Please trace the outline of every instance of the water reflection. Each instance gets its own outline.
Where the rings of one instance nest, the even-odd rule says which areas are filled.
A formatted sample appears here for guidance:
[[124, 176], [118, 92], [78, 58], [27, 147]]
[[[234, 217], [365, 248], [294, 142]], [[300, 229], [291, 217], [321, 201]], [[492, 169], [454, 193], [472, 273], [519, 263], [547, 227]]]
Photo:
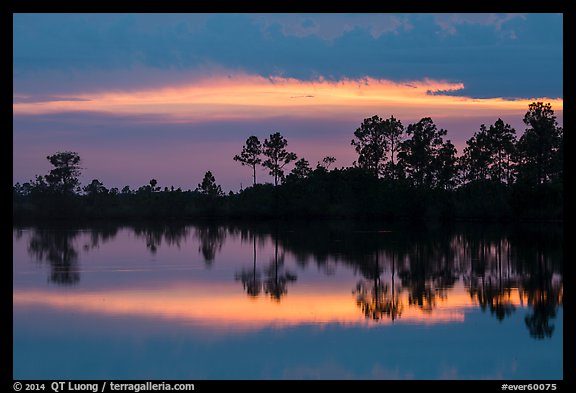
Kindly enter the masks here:
[[251, 268], [243, 268], [240, 272], [236, 273], [235, 279], [241, 281], [243, 287], [247, 294], [251, 297], [257, 297], [261, 293], [262, 287], [262, 283], [260, 271], [257, 268], [256, 262], [257, 260], [256, 237], [257, 236], [253, 236], [253, 264]]
[[298, 276], [293, 272], [285, 268], [284, 264], [285, 256], [284, 250], [279, 255], [278, 238], [277, 231], [274, 235], [274, 254], [268, 266], [264, 268], [265, 279], [263, 281], [261, 271], [256, 266], [257, 255], [256, 244], [256, 236], [253, 236], [253, 264], [251, 268], [244, 268], [235, 274], [235, 279], [241, 282], [246, 293], [251, 297], [258, 297], [262, 291], [274, 300], [279, 302], [283, 296], [287, 294], [288, 290], [288, 284], [295, 282]]
[[175, 246], [179, 248], [182, 243], [185, 242], [190, 234], [190, 228], [182, 224], [172, 224], [154, 225], [136, 224], [131, 227], [137, 237], [142, 238], [151, 254], [155, 255], [163, 241], [169, 246]]
[[551, 337], [555, 327], [550, 323], [550, 319], [556, 316], [557, 305], [562, 303], [562, 295], [563, 289], [561, 276], [556, 279], [553, 275], [552, 271], [548, 269], [548, 265], [544, 260], [543, 256], [540, 252], [538, 256], [537, 272], [523, 278], [523, 286], [526, 288], [527, 302], [532, 308], [532, 313], [525, 317], [525, 322], [532, 337], [540, 339], [547, 337]]
[[215, 259], [217, 253], [222, 249], [226, 236], [226, 228], [220, 225], [208, 224], [201, 224], [196, 227], [196, 237], [199, 241], [198, 251], [201, 253], [207, 267], [211, 266]]
[[[336, 223], [296, 224], [263, 223], [252, 225], [203, 223], [191, 225], [143, 225], [94, 227], [87, 230], [38, 227], [32, 228], [27, 247], [28, 252], [36, 261], [49, 263], [49, 282], [64, 286], [79, 285], [81, 251], [88, 253], [104, 242], [112, 242], [121, 229], [131, 231], [151, 254], [156, 254], [160, 247], [182, 247], [192, 243], [208, 269], [219, 262], [228, 240], [240, 243], [252, 252], [252, 262], [233, 270], [228, 279], [242, 284], [242, 289], [250, 299], [265, 295], [279, 304], [290, 297], [288, 289], [300, 279], [287, 260], [303, 272], [319, 270], [329, 282], [339, 269], [351, 270], [356, 276], [356, 284], [337, 289], [338, 293], [352, 295], [349, 301], [365, 319], [378, 322], [403, 320], [416, 311], [431, 319], [442, 305], [460, 301], [458, 295], [464, 293], [477, 308], [501, 321], [513, 315], [519, 307], [530, 307], [524, 321], [531, 338], [540, 339], [551, 338], [555, 330], [554, 319], [563, 300], [562, 255], [562, 228], [544, 228], [525, 226], [521, 228], [500, 228], [485, 226], [467, 226], [460, 228], [384, 227], [363, 223]], [[259, 249], [269, 250], [269, 262], [263, 265], [258, 259]], [[463, 285], [465, 292], [458, 292], [456, 284]], [[15, 239], [23, 234], [16, 228]]]
[[270, 295], [272, 299], [279, 301], [283, 295], [287, 294], [287, 288], [288, 284], [296, 281], [297, 277], [294, 273], [284, 268], [284, 253], [282, 250], [281, 256], [278, 255], [278, 237], [276, 234], [274, 241], [274, 256], [269, 266], [265, 269], [266, 279], [264, 282], [264, 289], [265, 293]]
[[[38, 262], [48, 262], [50, 269], [49, 281], [56, 284], [66, 286], [76, 285], [80, 281], [79, 262], [79, 251], [76, 243], [78, 238], [81, 233], [88, 233], [88, 240], [83, 244], [82, 249], [86, 252], [99, 247], [101, 243], [113, 240], [116, 236], [118, 231], [118, 226], [97, 226], [88, 230], [65, 228], [60, 227], [56, 228], [39, 227], [34, 229], [28, 243], [28, 253]], [[22, 231], [17, 229], [16, 236], [22, 237]]]
[[50, 269], [49, 281], [61, 285], [72, 285], [77, 284], [80, 279], [80, 274], [78, 270], [78, 252], [72, 243], [77, 236], [77, 232], [73, 232], [62, 230], [36, 229], [30, 239], [28, 247], [28, 252], [39, 262], [48, 262]]
[[400, 294], [402, 288], [396, 288], [395, 281], [395, 264], [393, 254], [392, 255], [392, 262], [390, 276], [390, 284], [382, 281], [381, 277], [382, 271], [379, 261], [379, 254], [376, 252], [374, 260], [374, 270], [371, 272], [364, 273], [366, 278], [359, 281], [352, 293], [356, 295], [356, 304], [360, 307], [366, 318], [370, 318], [377, 320], [385, 317], [389, 318], [393, 321], [401, 316], [404, 306]]

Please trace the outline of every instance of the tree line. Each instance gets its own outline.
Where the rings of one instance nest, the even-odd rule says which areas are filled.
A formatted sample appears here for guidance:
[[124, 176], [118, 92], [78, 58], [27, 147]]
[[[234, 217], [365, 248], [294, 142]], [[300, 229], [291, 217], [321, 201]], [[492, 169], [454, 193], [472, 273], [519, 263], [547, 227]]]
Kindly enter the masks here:
[[[86, 186], [80, 187], [81, 159], [77, 152], [60, 152], [47, 157], [54, 168], [46, 175], [13, 187], [13, 218], [66, 217], [112, 217], [125, 218], [152, 217], [243, 216], [379, 216], [390, 218], [495, 219], [562, 219], [563, 169], [563, 128], [559, 126], [550, 103], [532, 102], [523, 119], [527, 127], [519, 139], [514, 128], [499, 118], [491, 125], [482, 124], [466, 144], [460, 155], [444, 129], [438, 128], [429, 116], [405, 127], [394, 115], [385, 120], [376, 115], [365, 119], [354, 132], [351, 144], [358, 156], [351, 167], [330, 168], [337, 160], [327, 155], [313, 168], [307, 160], [288, 150], [288, 141], [277, 131], [262, 141], [254, 135], [248, 137], [240, 152], [232, 159], [252, 171], [253, 185], [236, 193], [231, 191], [226, 195], [209, 170], [196, 189], [184, 191], [170, 187], [158, 187], [156, 178], [134, 191], [129, 187], [108, 189], [96, 178]], [[260, 167], [266, 169], [273, 179], [273, 184], [258, 184], [256, 169]]]

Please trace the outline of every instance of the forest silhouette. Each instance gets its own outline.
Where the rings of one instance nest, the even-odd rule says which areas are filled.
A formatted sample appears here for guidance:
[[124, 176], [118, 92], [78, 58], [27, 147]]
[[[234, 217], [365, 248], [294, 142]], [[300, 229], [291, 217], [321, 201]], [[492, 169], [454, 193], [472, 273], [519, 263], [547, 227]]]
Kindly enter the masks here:
[[[561, 221], [563, 217], [563, 128], [558, 126], [552, 107], [542, 102], [531, 103], [523, 119], [527, 127], [520, 137], [516, 137], [516, 130], [499, 118], [491, 125], [482, 124], [468, 141], [461, 154], [447, 137], [447, 130], [439, 129], [429, 116], [405, 127], [401, 121], [393, 117], [383, 119], [376, 115], [363, 121], [353, 135], [351, 145], [359, 156], [351, 167], [335, 167], [335, 157], [327, 156], [313, 168], [307, 160], [288, 150], [288, 141], [277, 131], [262, 142], [254, 135], [248, 137], [239, 154], [232, 159], [252, 171], [253, 185], [237, 192], [224, 193], [210, 170], [194, 190], [158, 186], [156, 178], [134, 190], [129, 187], [108, 189], [98, 178], [82, 187], [79, 178], [82, 172], [80, 154], [70, 151], [58, 152], [47, 157], [54, 168], [46, 175], [37, 175], [35, 179], [13, 185], [13, 221], [44, 219], [188, 219], [204, 217], [236, 218], [319, 217], [343, 217], [423, 220], [532, 220]], [[258, 184], [256, 170], [261, 165], [275, 179], [273, 184]]]

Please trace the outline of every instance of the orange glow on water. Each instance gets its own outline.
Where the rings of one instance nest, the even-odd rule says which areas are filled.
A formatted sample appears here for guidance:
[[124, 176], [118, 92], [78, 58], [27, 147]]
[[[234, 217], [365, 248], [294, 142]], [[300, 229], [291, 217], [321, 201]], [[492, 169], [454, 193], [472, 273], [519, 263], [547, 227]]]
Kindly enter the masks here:
[[[76, 311], [121, 316], [129, 316], [159, 318], [206, 326], [219, 330], [255, 330], [272, 326], [282, 327], [309, 324], [322, 325], [328, 323], [373, 326], [392, 323], [391, 319], [383, 318], [377, 322], [365, 319], [352, 294], [335, 288], [321, 291], [293, 291], [277, 302], [263, 296], [256, 298], [248, 298], [235, 284], [196, 284], [177, 284], [169, 288], [158, 288], [154, 290], [117, 290], [73, 292], [61, 292], [15, 289], [13, 293], [13, 306], [41, 306], [67, 311]], [[403, 305], [403, 311], [400, 318], [396, 319], [396, 323], [432, 324], [464, 322], [466, 312], [479, 307], [476, 299], [472, 298], [463, 286], [459, 284], [448, 291], [445, 298], [437, 300], [435, 307], [430, 311], [425, 311], [416, 306], [408, 306], [408, 294], [402, 293], [399, 300]], [[513, 289], [506, 297], [506, 302], [517, 306], [522, 304], [518, 291]]]
[[[299, 117], [304, 118], [366, 116], [385, 111], [384, 118], [393, 113], [398, 118], [405, 116], [415, 117], [430, 116], [436, 117], [451, 116], [464, 117], [497, 111], [505, 114], [509, 111], [523, 113], [531, 102], [538, 100], [550, 102], [557, 112], [563, 109], [563, 99], [536, 98], [517, 100], [506, 100], [501, 98], [475, 99], [464, 97], [429, 94], [442, 91], [456, 92], [464, 88], [463, 84], [428, 79], [403, 83], [371, 78], [352, 80], [330, 81], [323, 79], [308, 81], [279, 77], [267, 78], [251, 75], [235, 75], [237, 76], [205, 78], [183, 86], [172, 86], [155, 89], [145, 89], [134, 91], [114, 91], [79, 94], [72, 100], [67, 99], [37, 102], [17, 102], [13, 104], [13, 114], [40, 114], [81, 111], [89, 111], [128, 115], [147, 115], [144, 122], [189, 122], [215, 120], [255, 119], [279, 116]], [[24, 97], [29, 101], [33, 101], [33, 97]]]

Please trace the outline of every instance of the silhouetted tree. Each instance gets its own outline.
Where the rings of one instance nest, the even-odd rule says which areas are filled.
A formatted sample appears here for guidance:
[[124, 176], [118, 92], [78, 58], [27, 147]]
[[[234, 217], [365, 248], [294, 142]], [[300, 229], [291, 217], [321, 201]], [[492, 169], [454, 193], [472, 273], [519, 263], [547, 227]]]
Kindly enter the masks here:
[[302, 158], [301, 159], [295, 162], [293, 170], [291, 171], [289, 176], [291, 176], [297, 179], [305, 179], [311, 174], [312, 170], [309, 165], [309, 163], [306, 159]]
[[400, 120], [397, 120], [392, 116], [383, 122], [383, 127], [384, 139], [386, 142], [386, 149], [390, 156], [387, 163], [385, 165], [384, 172], [385, 176], [391, 179], [397, 179], [399, 176], [399, 169], [395, 160], [395, 155], [400, 151], [401, 145], [404, 139], [404, 128]]
[[322, 159], [322, 162], [318, 162], [316, 168], [317, 169], [321, 169], [328, 170], [331, 164], [335, 163], [337, 159], [331, 156], [327, 156]]
[[204, 176], [202, 182], [198, 186], [196, 190], [205, 195], [212, 196], [223, 196], [224, 194], [221, 188], [221, 186], [216, 184], [215, 178], [211, 172], [212, 171], [207, 171]]
[[421, 119], [418, 123], [410, 124], [407, 128], [406, 133], [410, 138], [402, 142], [398, 157], [408, 176], [416, 187], [433, 187], [437, 181], [438, 155], [443, 146], [443, 138], [448, 132], [443, 129], [438, 129], [431, 118], [426, 117]]
[[563, 182], [563, 149], [564, 145], [563, 134], [563, 128], [559, 128], [559, 137], [560, 139], [558, 147], [553, 153], [551, 162], [552, 180], [556, 179], [557, 181]]
[[156, 179], [152, 179], [149, 181], [150, 189], [152, 192], [161, 190], [160, 189], [160, 187], [156, 188], [156, 186], [158, 183]]
[[466, 141], [467, 147], [464, 148], [462, 157], [460, 157], [461, 167], [463, 171], [463, 179], [466, 181], [480, 181], [488, 179], [488, 169], [491, 162], [491, 155], [487, 133], [485, 125], [481, 124], [479, 132], [474, 133], [474, 135]]
[[81, 169], [79, 165], [81, 160], [77, 152], [65, 151], [67, 152], [59, 152], [53, 155], [46, 157], [54, 167], [45, 178], [51, 189], [57, 192], [68, 194], [73, 193], [76, 188], [80, 183], [78, 178], [81, 174]]
[[244, 146], [240, 155], [235, 155], [233, 159], [239, 162], [244, 166], [248, 166], [252, 168], [253, 172], [253, 184], [256, 185], [256, 166], [260, 164], [263, 161], [259, 158], [262, 153], [262, 144], [256, 136], [250, 136], [246, 141]]
[[491, 153], [492, 151], [493, 164], [490, 170], [491, 179], [501, 182], [512, 183], [513, 157], [515, 153], [516, 140], [515, 129], [509, 124], [505, 123], [499, 118], [492, 127], [491, 125], [488, 132], [491, 137], [492, 146]]
[[554, 163], [555, 157], [560, 149], [563, 136], [563, 129], [558, 126], [554, 112], [549, 103], [545, 104], [542, 102], [534, 102], [529, 105], [529, 109], [523, 120], [528, 127], [518, 142], [519, 175], [531, 183], [540, 184], [549, 182], [554, 173], [554, 169], [559, 167]]
[[360, 126], [354, 133], [355, 139], [351, 139], [351, 144], [359, 155], [357, 163], [358, 167], [365, 169], [376, 176], [383, 170], [384, 162], [386, 158], [387, 142], [384, 129], [384, 122], [379, 116], [375, 115], [373, 117], [364, 119]]
[[270, 139], [265, 139], [263, 146], [263, 153], [267, 158], [262, 164], [264, 167], [269, 169], [269, 174], [273, 176], [275, 186], [278, 186], [278, 181], [284, 177], [284, 172], [283, 168], [289, 163], [297, 159], [296, 153], [289, 152], [285, 149], [288, 143], [280, 133], [277, 132], [270, 135]]
[[461, 160], [465, 180], [470, 181], [479, 181], [491, 179], [503, 183], [512, 183], [513, 156], [516, 142], [515, 131], [509, 124], [505, 124], [500, 118], [495, 123], [488, 128], [483, 124], [480, 126], [480, 130], [473, 135], [467, 142], [467, 146], [464, 150]]
[[97, 179], [93, 179], [92, 182], [83, 188], [84, 192], [89, 196], [94, 196], [108, 193], [108, 189], [104, 186], [104, 184]]
[[24, 183], [22, 187], [22, 192], [27, 195], [30, 194], [43, 194], [50, 190], [51, 188], [47, 182], [44, 176], [38, 175], [34, 179], [28, 183]]
[[436, 159], [436, 185], [443, 189], [450, 190], [454, 188], [457, 184], [458, 164], [458, 160], [456, 156], [457, 150], [450, 140], [446, 140], [442, 145], [438, 151]]

